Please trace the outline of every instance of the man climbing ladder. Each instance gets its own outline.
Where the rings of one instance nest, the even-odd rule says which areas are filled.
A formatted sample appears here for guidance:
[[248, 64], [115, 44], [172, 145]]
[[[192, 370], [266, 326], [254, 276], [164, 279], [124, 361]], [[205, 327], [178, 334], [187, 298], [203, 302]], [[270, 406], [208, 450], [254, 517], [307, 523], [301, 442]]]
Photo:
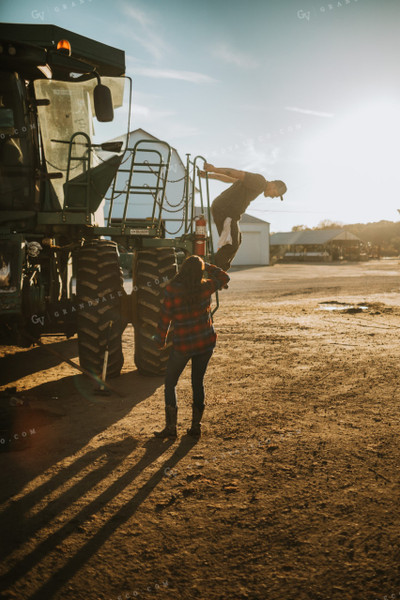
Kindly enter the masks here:
[[199, 173], [202, 178], [208, 174], [209, 179], [216, 179], [220, 181], [233, 184], [213, 201], [211, 208], [211, 212], [219, 234], [218, 251], [214, 257], [214, 264], [226, 271], [230, 268], [232, 261], [240, 247], [241, 236], [239, 225], [240, 218], [251, 202], [263, 192], [265, 197], [275, 198], [279, 197], [283, 200], [282, 196], [287, 190], [285, 183], [279, 180], [267, 181], [262, 175], [229, 168], [218, 168], [211, 164], [205, 163], [204, 170]]

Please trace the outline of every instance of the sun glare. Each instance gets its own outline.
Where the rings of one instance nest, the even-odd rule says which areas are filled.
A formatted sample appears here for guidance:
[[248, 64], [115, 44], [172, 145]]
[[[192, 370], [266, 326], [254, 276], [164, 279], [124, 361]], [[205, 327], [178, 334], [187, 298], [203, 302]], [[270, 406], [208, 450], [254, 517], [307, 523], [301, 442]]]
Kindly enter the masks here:
[[317, 189], [329, 214], [345, 222], [386, 219], [396, 219], [400, 200], [396, 196], [396, 185], [399, 159], [398, 150], [400, 135], [400, 103], [390, 99], [382, 99], [354, 108], [345, 115], [337, 116], [322, 128], [301, 147], [301, 162], [308, 174], [307, 178], [313, 190]]

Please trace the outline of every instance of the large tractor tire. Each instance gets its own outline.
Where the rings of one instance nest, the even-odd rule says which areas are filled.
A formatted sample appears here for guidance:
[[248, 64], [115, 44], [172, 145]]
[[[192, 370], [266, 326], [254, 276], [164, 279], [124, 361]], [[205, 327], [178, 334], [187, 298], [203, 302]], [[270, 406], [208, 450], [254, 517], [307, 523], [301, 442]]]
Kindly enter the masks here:
[[123, 363], [122, 343], [121, 339], [123, 328], [121, 309], [124, 292], [123, 287], [123, 280], [118, 259], [118, 252], [116, 243], [105, 240], [95, 239], [84, 245], [79, 252], [77, 268], [77, 293], [78, 303], [77, 321], [79, 356], [81, 366], [94, 374], [101, 375], [103, 367], [104, 357], [107, 341], [109, 350], [107, 372], [107, 378], [119, 376]]
[[132, 294], [133, 304], [133, 320], [135, 331], [135, 364], [141, 374], [149, 376], [160, 376], [165, 373], [170, 347], [160, 350], [153, 337], [156, 332], [160, 310], [163, 300], [165, 287], [177, 272], [175, 253], [173, 248], [153, 248], [135, 252], [133, 260], [133, 290]]

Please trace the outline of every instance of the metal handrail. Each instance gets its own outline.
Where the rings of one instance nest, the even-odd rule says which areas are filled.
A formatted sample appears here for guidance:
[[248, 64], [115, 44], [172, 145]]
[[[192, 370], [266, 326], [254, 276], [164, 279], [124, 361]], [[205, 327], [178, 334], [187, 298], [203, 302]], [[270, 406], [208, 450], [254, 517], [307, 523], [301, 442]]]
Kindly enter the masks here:
[[[65, 188], [66, 192], [64, 200], [62, 213], [64, 219], [65, 211], [68, 208], [67, 201], [69, 194], [69, 188], [72, 186], [85, 186], [86, 190], [86, 222], [90, 221], [90, 174], [89, 176], [91, 165], [91, 141], [88, 134], [80, 131], [73, 134], [69, 142], [68, 157], [66, 177]], [[71, 168], [71, 161], [80, 161], [83, 165], [83, 173], [85, 173], [85, 180], [81, 182], [72, 182], [69, 180]], [[88, 148], [88, 152], [87, 156], [73, 156], [72, 151], [75, 138], [82, 135], [86, 141], [85, 148]]]
[[[130, 168], [122, 169], [118, 170], [114, 179], [107, 220], [107, 227], [111, 226], [112, 213], [114, 205], [115, 198], [126, 192], [126, 196], [121, 224], [125, 229], [130, 197], [133, 190], [136, 195], [152, 195], [154, 200], [150, 221], [153, 226], [155, 223], [159, 230], [161, 226], [162, 213], [165, 196], [167, 179], [170, 163], [172, 151], [170, 145], [166, 142], [153, 140], [141, 139], [136, 142], [133, 148], [127, 148], [126, 152], [131, 152], [131, 161]], [[138, 174], [151, 173], [156, 176], [156, 182], [154, 186], [145, 185], [141, 186], [137, 185], [132, 185], [133, 173]], [[124, 190], [117, 190], [117, 183], [118, 173], [125, 172], [129, 173], [128, 181]], [[140, 162], [136, 162], [136, 156], [138, 152], [146, 153], [156, 155], [157, 158], [151, 162], [144, 160]], [[160, 145], [165, 146], [168, 152], [165, 161], [162, 154], [153, 146]], [[152, 144], [153, 148], [143, 148], [143, 144]], [[158, 215], [155, 214], [158, 206]], [[143, 170], [141, 167], [147, 167]], [[154, 171], [151, 167], [155, 167]]]
[[[203, 194], [202, 178], [198, 175], [201, 211], [203, 215], [207, 210], [207, 233], [206, 240], [208, 252], [211, 258], [211, 262], [213, 262], [214, 256], [213, 239], [212, 239], [210, 199], [208, 174], [206, 172], [206, 207], [205, 204]], [[187, 154], [187, 174], [189, 175], [191, 163], [193, 166], [192, 188], [191, 201], [191, 225], [190, 229], [193, 234], [193, 223], [195, 215], [195, 206], [194, 204], [196, 176], [198, 173], [197, 161], [202, 160], [205, 164], [207, 161], [203, 156], [197, 155], [191, 162], [189, 156]], [[211, 313], [212, 317], [219, 307], [219, 296], [218, 289], [215, 293], [216, 301], [216, 305]], [[188, 175], [187, 184], [187, 188], [189, 188], [189, 177]], [[187, 197], [187, 207], [189, 200], [187, 195]]]

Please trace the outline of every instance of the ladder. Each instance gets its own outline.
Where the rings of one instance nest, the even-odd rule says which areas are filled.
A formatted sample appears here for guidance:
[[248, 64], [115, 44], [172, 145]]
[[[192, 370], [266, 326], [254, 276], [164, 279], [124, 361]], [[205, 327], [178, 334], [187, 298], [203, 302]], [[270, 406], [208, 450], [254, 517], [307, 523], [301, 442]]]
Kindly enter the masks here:
[[[214, 253], [213, 243], [211, 231], [211, 225], [212, 221], [211, 217], [209, 183], [208, 176], [201, 178], [198, 174], [199, 167], [197, 163], [200, 160], [207, 162], [203, 156], [199, 155], [190, 160], [190, 154], [187, 154], [186, 180], [185, 183], [186, 207], [185, 216], [185, 234], [194, 234], [194, 223], [196, 216], [196, 209], [194, 202], [196, 187], [196, 176], [197, 174], [198, 189], [200, 197], [200, 212], [206, 217], [207, 223], [207, 233], [206, 237], [207, 249], [207, 254], [213, 257]], [[193, 170], [193, 175], [191, 181], [189, 175], [191, 167]]]
[[[194, 224], [196, 217], [196, 208], [194, 202], [196, 187], [196, 174], [198, 182], [198, 189], [200, 196], [200, 213], [206, 217], [207, 224], [206, 239], [206, 254], [211, 257], [211, 262], [213, 262], [214, 255], [214, 251], [211, 226], [212, 227], [210, 200], [209, 183], [208, 176], [201, 178], [198, 173], [199, 169], [197, 162], [201, 159], [205, 164], [206, 160], [203, 156], [197, 155], [192, 161], [189, 154], [187, 154], [186, 178], [185, 183], [186, 206], [185, 215], [185, 234], [194, 236]], [[219, 295], [217, 290], [215, 296], [216, 304], [211, 313], [212, 317], [219, 307]], [[189, 174], [192, 167], [193, 174], [191, 182]]]
[[[153, 202], [151, 216], [146, 217], [146, 221], [160, 230], [161, 226], [162, 214], [171, 155], [171, 148], [168, 143], [156, 140], [141, 139], [136, 142], [133, 148], [127, 148], [126, 152], [130, 153], [130, 164], [126, 167], [120, 166], [113, 181], [109, 208], [106, 223], [107, 227], [111, 227], [116, 220], [123, 230], [131, 220], [138, 221], [137, 217], [128, 217], [128, 209], [134, 205], [134, 199], [136, 195], [152, 196]], [[114, 218], [115, 201], [118, 196], [125, 196], [122, 218]], [[139, 184], [137, 175], [151, 175], [152, 185], [146, 184]], [[123, 189], [118, 189], [122, 178], [118, 176], [126, 172], [128, 176]], [[149, 160], [145, 158], [147, 153]]]

